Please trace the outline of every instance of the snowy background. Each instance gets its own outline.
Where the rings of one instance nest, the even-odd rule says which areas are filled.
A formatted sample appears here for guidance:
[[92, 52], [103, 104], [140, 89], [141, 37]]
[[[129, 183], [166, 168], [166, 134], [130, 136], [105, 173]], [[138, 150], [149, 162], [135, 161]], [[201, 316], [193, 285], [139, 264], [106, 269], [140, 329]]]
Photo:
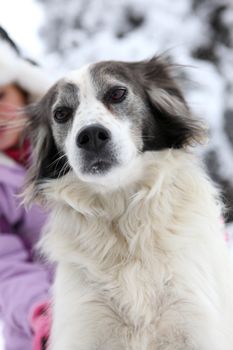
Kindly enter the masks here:
[[50, 70], [54, 77], [59, 77], [67, 70], [77, 68], [84, 64], [102, 59], [138, 60], [147, 58], [162, 52], [166, 52], [178, 63], [183, 64], [185, 77], [189, 83], [184, 85], [184, 93], [194, 113], [206, 121], [210, 127], [210, 141], [202, 153], [205, 162], [212, 177], [222, 188], [224, 202], [229, 209], [225, 218], [228, 223], [228, 230], [233, 235], [233, 0], [71, 0], [26, 0], [22, 1], [12, 0], [0, 0], [0, 22], [20, 46], [25, 55], [37, 60]]
[[36, 0], [44, 16], [39, 27], [40, 39], [44, 46], [42, 60], [53, 73], [58, 76], [68, 69], [75, 69], [87, 63], [102, 59], [138, 60], [147, 58], [159, 53], [166, 52], [177, 62], [184, 65], [185, 78], [189, 83], [184, 84], [184, 93], [194, 113], [204, 119], [210, 127], [210, 141], [202, 153], [204, 160], [213, 179], [221, 186], [224, 201], [228, 210], [224, 219], [228, 222], [233, 222], [233, 0], [82, 0]]
[[39, 0], [45, 10], [45, 17], [40, 30], [41, 37], [45, 45], [47, 63], [60, 72], [69, 68], [76, 68], [86, 63], [102, 59], [140, 60], [165, 51], [177, 62], [186, 65], [184, 71], [190, 83], [185, 85], [185, 94], [194, 112], [207, 121], [211, 128], [211, 137], [209, 145], [205, 148], [204, 159], [212, 176], [223, 188], [224, 200], [229, 210], [226, 216], [227, 221], [233, 221], [233, 83], [233, 1], [213, 0], [78, 0]]

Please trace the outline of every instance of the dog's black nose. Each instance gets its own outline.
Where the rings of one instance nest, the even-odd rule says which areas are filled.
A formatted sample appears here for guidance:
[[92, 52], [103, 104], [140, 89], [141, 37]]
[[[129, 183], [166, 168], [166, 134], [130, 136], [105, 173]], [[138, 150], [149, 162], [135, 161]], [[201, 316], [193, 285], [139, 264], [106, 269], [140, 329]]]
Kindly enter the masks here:
[[77, 143], [78, 147], [88, 151], [98, 151], [106, 145], [111, 138], [111, 135], [109, 131], [104, 127], [100, 125], [96, 124], [84, 128], [80, 131], [77, 137]]

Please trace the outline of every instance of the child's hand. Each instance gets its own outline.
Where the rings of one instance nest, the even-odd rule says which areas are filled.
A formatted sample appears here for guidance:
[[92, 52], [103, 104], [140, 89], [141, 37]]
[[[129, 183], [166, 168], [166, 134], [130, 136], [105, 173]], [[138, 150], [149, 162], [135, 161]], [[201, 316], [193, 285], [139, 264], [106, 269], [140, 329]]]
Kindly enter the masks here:
[[51, 310], [50, 303], [46, 301], [47, 302], [42, 302], [35, 305], [32, 311], [31, 317], [30, 318], [30, 322], [33, 332], [33, 337], [32, 350], [46, 350], [47, 348], [51, 325]]

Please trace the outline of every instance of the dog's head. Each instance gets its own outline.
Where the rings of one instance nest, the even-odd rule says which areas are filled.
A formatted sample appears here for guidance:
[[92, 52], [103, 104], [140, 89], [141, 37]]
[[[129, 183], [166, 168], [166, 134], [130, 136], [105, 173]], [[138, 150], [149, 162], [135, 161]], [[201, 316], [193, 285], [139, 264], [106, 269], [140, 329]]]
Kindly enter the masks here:
[[170, 74], [171, 66], [158, 57], [147, 61], [132, 63], [110, 61], [93, 64], [71, 73], [52, 87], [37, 105], [30, 107], [30, 127], [32, 131], [32, 142], [35, 150], [29, 180], [37, 190], [39, 184], [50, 179], [60, 179], [69, 172], [74, 173], [81, 181], [88, 182], [108, 188], [119, 185], [124, 186], [140, 172], [140, 163], [145, 152], [158, 151], [170, 148], [180, 149], [201, 138], [202, 130], [200, 126], [192, 117], [189, 109], [175, 81]]

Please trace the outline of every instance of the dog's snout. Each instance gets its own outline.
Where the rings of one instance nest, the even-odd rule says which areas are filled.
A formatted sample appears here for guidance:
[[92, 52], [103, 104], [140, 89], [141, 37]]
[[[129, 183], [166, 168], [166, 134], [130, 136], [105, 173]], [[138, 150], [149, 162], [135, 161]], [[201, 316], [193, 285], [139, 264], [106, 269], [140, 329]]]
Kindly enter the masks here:
[[104, 147], [109, 141], [111, 139], [111, 135], [109, 130], [102, 126], [97, 124], [83, 128], [77, 136], [77, 144], [79, 148], [89, 151], [97, 151]]

